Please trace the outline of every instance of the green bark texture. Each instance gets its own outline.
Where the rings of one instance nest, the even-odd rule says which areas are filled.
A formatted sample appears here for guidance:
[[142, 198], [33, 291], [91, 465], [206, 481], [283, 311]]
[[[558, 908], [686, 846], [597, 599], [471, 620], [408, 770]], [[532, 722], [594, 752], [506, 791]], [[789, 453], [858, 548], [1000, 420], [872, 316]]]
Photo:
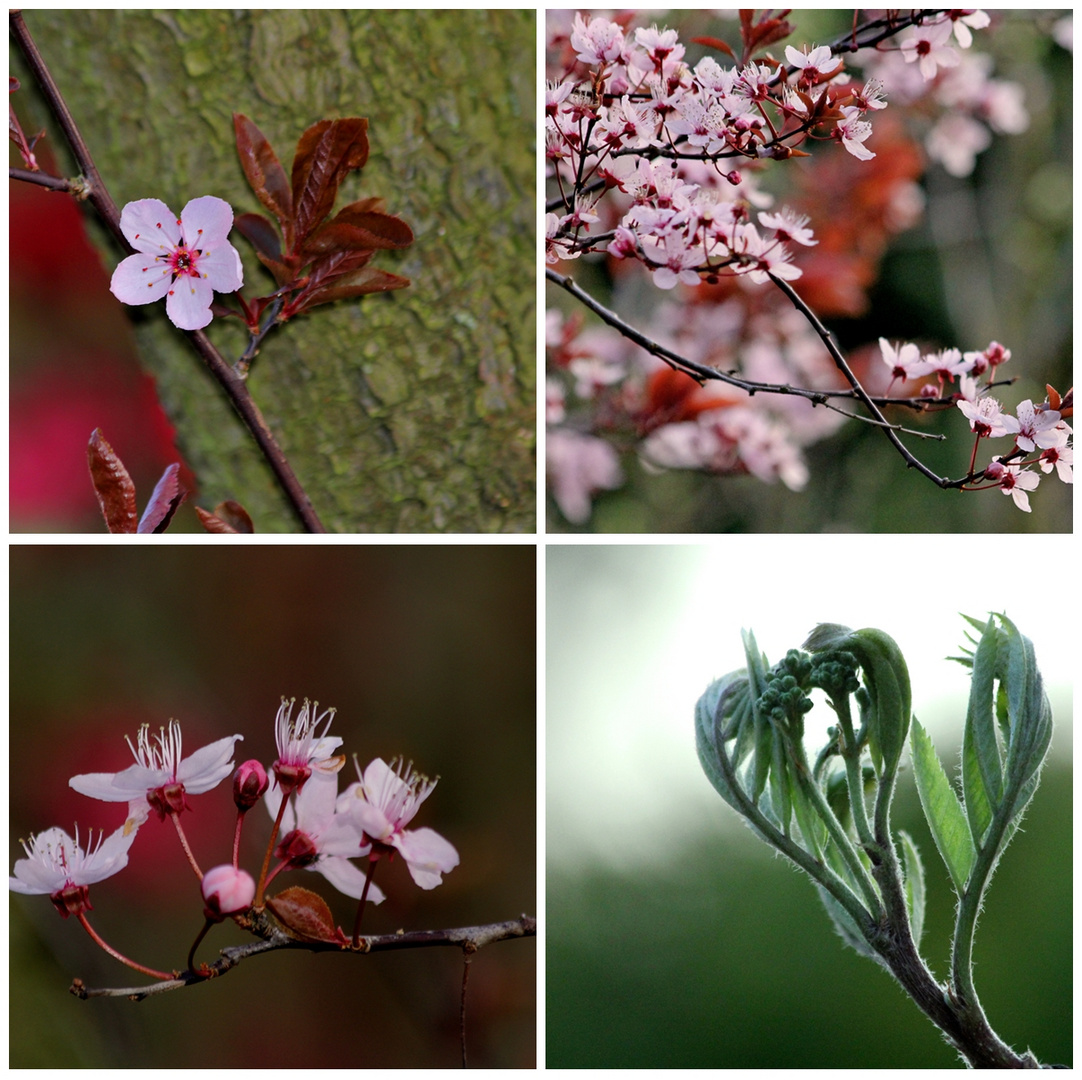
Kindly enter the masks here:
[[[178, 213], [190, 198], [211, 194], [227, 199], [236, 212], [265, 212], [245, 181], [236, 153], [231, 114], [241, 111], [262, 129], [288, 172], [302, 130], [324, 118], [367, 116], [371, 154], [364, 170], [347, 177], [335, 206], [377, 195], [415, 231], [412, 248], [376, 254], [372, 265], [412, 278], [410, 289], [322, 306], [271, 332], [252, 368], [248, 386], [330, 532], [521, 532], [535, 529], [535, 14], [531, 11], [270, 10], [110, 11], [27, 11], [24, 15], [118, 206], [139, 198], [159, 197]], [[178, 446], [199, 478], [198, 502], [208, 509], [224, 498], [241, 501], [262, 533], [300, 529], [263, 459], [202, 361], [158, 305], [129, 309], [144, 362], [178, 431]], [[275, 286], [244, 238], [232, 234], [245, 266], [245, 296], [267, 295]], [[215, 319], [207, 331], [227, 360], [241, 355], [247, 338], [240, 320]], [[103, 231], [95, 234], [110, 270], [121, 254]]]

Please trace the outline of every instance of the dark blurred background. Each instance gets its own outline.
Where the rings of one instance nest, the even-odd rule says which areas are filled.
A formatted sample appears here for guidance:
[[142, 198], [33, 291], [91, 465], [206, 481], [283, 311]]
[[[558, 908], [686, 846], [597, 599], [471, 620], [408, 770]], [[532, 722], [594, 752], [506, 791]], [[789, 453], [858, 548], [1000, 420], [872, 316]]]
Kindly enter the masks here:
[[[123, 737], [179, 719], [187, 754], [224, 735], [243, 734], [235, 760], [256, 757], [269, 767], [276, 755], [273, 722], [282, 694], [338, 708], [331, 730], [361, 762], [401, 754], [440, 782], [415, 819], [450, 839], [462, 861], [432, 892], [417, 889], [400, 859], [376, 875], [388, 899], [365, 913], [365, 930], [375, 933], [481, 924], [536, 913], [535, 551], [533, 547], [246, 547], [242, 549], [26, 546], [11, 551], [11, 782], [9, 868], [22, 853], [17, 840], [52, 826], [115, 829], [125, 807], [84, 798], [67, 787], [69, 776], [90, 771], [119, 771], [133, 762]], [[99, 950], [74, 920], [62, 921], [45, 896], [10, 897], [11, 1067], [457, 1067], [462, 955], [455, 949], [422, 949], [368, 956], [290, 953], [251, 958], [220, 980], [134, 1004], [123, 999], [76, 1000], [66, 990], [75, 975], [91, 986], [131, 986], [147, 981]], [[139, 833], [125, 871], [91, 888], [91, 924], [117, 949], [154, 968], [181, 967], [203, 919], [198, 887], [169, 823], [152, 818]], [[471, 1066], [533, 1067], [535, 1060], [535, 942], [526, 938], [488, 946], [472, 962], [467, 1005], [467, 1042]], [[203, 868], [229, 860], [235, 814], [227, 781], [195, 798], [183, 824]], [[316, 874], [301, 871], [275, 882], [309, 887], [327, 899], [338, 922], [350, 928], [356, 905]], [[241, 864], [256, 875], [271, 821], [260, 806], [247, 820]], [[198, 951], [201, 960], [248, 937], [229, 922], [212, 930]], [[339, 787], [356, 777], [349, 759]]]

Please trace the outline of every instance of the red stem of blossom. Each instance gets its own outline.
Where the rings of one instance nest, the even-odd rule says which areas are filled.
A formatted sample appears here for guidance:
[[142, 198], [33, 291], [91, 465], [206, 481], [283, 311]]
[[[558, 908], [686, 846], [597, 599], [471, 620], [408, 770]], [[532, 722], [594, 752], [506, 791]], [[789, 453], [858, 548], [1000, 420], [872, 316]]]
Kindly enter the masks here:
[[353, 931], [353, 948], [358, 948], [360, 944], [360, 929], [368, 892], [378, 860], [370, 857], [369, 865], [366, 873], [366, 877], [359, 903]]
[[140, 972], [162, 980], [169, 980], [174, 977], [172, 973], [166, 973], [142, 965], [129, 959], [105, 942], [89, 923], [84, 912], [77, 912], [76, 917], [94, 941], [107, 953], [124, 964]]
[[268, 870], [288, 798], [283, 792], [283, 797], [277, 814], [274, 823], [270, 839], [266, 850], [257, 885], [256, 894], [253, 906], [258, 909], [262, 908], [265, 888], [268, 880]]
[[193, 868], [199, 880], [202, 881], [203, 874], [193, 855], [177, 813], [173, 812], [169, 815], [174, 824], [181, 843], [189, 862]]

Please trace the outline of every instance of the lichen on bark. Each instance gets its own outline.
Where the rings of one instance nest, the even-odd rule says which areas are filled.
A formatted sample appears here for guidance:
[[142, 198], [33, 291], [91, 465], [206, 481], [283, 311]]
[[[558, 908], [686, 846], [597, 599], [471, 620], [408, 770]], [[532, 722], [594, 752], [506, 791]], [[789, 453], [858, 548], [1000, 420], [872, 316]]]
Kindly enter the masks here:
[[[262, 211], [237, 162], [231, 115], [244, 112], [266, 133], [287, 170], [302, 130], [324, 117], [367, 116], [371, 149], [368, 165], [342, 185], [337, 204], [377, 195], [414, 229], [415, 243], [403, 252], [380, 252], [373, 265], [412, 278], [409, 289], [319, 307], [271, 333], [253, 366], [248, 385], [329, 530], [349, 532], [515, 532], [535, 529], [535, 416], [534, 11], [237, 10], [121, 11], [26, 11], [26, 19], [89, 145], [116, 203], [156, 196], [178, 211], [192, 197], [211, 194], [225, 198], [237, 212]], [[142, 356], [178, 433], [178, 445], [198, 477], [203, 506], [231, 497], [246, 505], [261, 532], [299, 529], [248, 434], [186, 340], [155, 306], [129, 309]], [[247, 297], [269, 292], [275, 286], [244, 240], [233, 234], [244, 261]], [[225, 356], [236, 358], [246, 339], [240, 321], [215, 319], [208, 333]], [[95, 235], [110, 270], [121, 255], [102, 231]]]

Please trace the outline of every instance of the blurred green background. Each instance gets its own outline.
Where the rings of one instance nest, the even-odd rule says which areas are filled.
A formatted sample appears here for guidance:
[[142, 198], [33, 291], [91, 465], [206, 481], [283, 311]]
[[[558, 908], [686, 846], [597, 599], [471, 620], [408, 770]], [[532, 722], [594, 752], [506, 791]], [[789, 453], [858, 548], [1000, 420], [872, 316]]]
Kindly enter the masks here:
[[[881, 1068], [962, 1067], [936, 1030], [883, 969], [842, 945], [810, 881], [750, 832], [707, 783], [696, 758], [692, 720], [695, 700], [711, 680], [741, 665], [740, 627], [751, 627], [772, 662], [799, 643], [817, 619], [881, 627], [897, 637], [911, 670], [915, 712], [931, 734], [948, 775], [955, 775], [969, 683], [964, 668], [943, 659], [963, 643], [961, 612], [979, 613], [986, 583], [944, 581], [922, 595], [890, 569], [901, 562], [901, 538], [883, 538], [874, 552], [855, 538], [803, 538], [798, 551], [782, 537], [732, 537], [723, 553], [699, 546], [549, 546], [546, 582], [548, 622], [546, 1039], [549, 1068]], [[1072, 1064], [1072, 643], [1057, 645], [1056, 600], [1028, 598], [1006, 605], [1022, 632], [1033, 638], [1056, 718], [1053, 746], [1037, 793], [989, 888], [975, 939], [975, 984], [990, 1022], [1009, 1045], [1032, 1049], [1041, 1062]], [[895, 802], [894, 823], [912, 834], [923, 858], [928, 905], [921, 951], [939, 979], [947, 977], [954, 896], [918, 804], [907, 753]]]
[[[1001, 374], [1019, 381], [999, 391], [1004, 407], [1012, 411], [1021, 400], [1044, 401], [1046, 382], [1063, 392], [1073, 384], [1072, 243], [1072, 55], [1050, 37], [1052, 26], [1067, 10], [994, 11], [995, 30], [975, 32], [972, 49], [994, 57], [994, 77], [1021, 84], [1031, 123], [1021, 134], [996, 135], [969, 177], [955, 178], [933, 164], [922, 180], [927, 209], [918, 225], [896, 237], [888, 250], [866, 314], [858, 319], [826, 319], [826, 325], [850, 353], [879, 339], [922, 341], [925, 350], [955, 346], [965, 351], [983, 349], [994, 338], [1012, 349], [1013, 357]], [[800, 493], [747, 476], [712, 476], [679, 469], [657, 473], [643, 468], [633, 453], [620, 456], [628, 482], [619, 490], [598, 495], [589, 526], [573, 528], [548, 499], [549, 532], [652, 533], [767, 532], [1069, 532], [1072, 527], [1072, 490], [1049, 475], [1031, 498], [1032, 513], [1023, 513], [999, 491], [968, 495], [941, 491], [905, 464], [887, 440], [869, 424], [849, 423], [805, 452], [811, 480]], [[954, 409], [915, 420], [909, 412], [888, 419], [949, 437], [944, 443], [908, 438], [910, 449], [941, 476], [965, 476], [973, 444], [964, 418]], [[668, 298], [655, 289], [627, 285], [628, 305], [623, 307], [604, 266], [584, 259], [561, 269], [640, 329], [649, 330], [648, 306]], [[733, 44], [740, 40], [737, 23], [713, 11], [649, 11], [631, 25], [678, 28], [691, 66], [711, 51], [691, 41], [695, 35], [716, 35]], [[790, 18], [797, 32], [772, 51], [834, 41], [852, 27], [852, 10], [797, 10]], [[599, 322], [558, 287], [548, 285], [545, 303], [566, 313], [582, 312], [591, 328]], [[807, 162], [790, 169], [767, 169], [762, 185], [785, 201], [786, 186]], [[816, 145], [811, 152], [823, 156], [835, 149]]]
[[[372, 933], [473, 925], [536, 913], [535, 551], [533, 547], [131, 547], [20, 546], [11, 551], [11, 771], [9, 866], [23, 854], [17, 840], [52, 826], [113, 829], [123, 820], [124, 807], [84, 798], [66, 785], [77, 772], [121, 770], [133, 761], [123, 737], [179, 719], [187, 753], [228, 734], [241, 733], [236, 761], [254, 756], [269, 766], [276, 755], [273, 722], [282, 695], [310, 698], [339, 709], [331, 728], [362, 761], [401, 754], [440, 782], [415, 821], [445, 835], [458, 849], [462, 862], [435, 891], [418, 890], [400, 859], [376, 875], [388, 899], [365, 913], [365, 928]], [[221, 980], [134, 1004], [123, 999], [79, 1001], [67, 992], [74, 975], [92, 986], [132, 986], [148, 981], [99, 951], [75, 920], [62, 921], [45, 896], [10, 897], [10, 1066], [15, 1067], [457, 1067], [462, 955], [455, 949], [422, 949], [368, 956], [292, 953], [250, 958]], [[109, 943], [144, 964], [180, 968], [203, 921], [198, 886], [169, 824], [152, 819], [140, 830], [125, 871], [91, 888], [91, 923]], [[526, 938], [491, 945], [474, 958], [468, 987], [467, 1044], [471, 1066], [533, 1067], [535, 1059], [535, 942]], [[183, 824], [203, 869], [229, 859], [235, 815], [228, 784], [195, 798]], [[356, 906], [315, 873], [293, 872], [275, 883], [309, 887], [327, 899], [338, 922], [349, 928]], [[246, 822], [241, 864], [257, 874], [271, 819], [257, 806]], [[197, 955], [209, 961], [221, 947], [251, 939], [228, 922], [210, 932]], [[355, 776], [351, 759], [339, 787]]]

